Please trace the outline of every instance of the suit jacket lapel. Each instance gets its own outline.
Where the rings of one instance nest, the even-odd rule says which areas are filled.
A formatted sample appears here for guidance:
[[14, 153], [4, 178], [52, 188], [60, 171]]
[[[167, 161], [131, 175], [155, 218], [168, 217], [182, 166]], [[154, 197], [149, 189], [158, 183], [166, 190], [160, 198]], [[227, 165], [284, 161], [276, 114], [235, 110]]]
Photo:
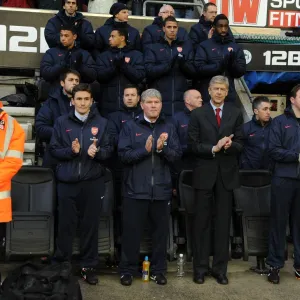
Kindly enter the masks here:
[[224, 104], [222, 113], [221, 124], [219, 130], [219, 134], [221, 134], [224, 129], [225, 125], [226, 123], [227, 125], [231, 117], [231, 112], [229, 107], [225, 104]]
[[208, 104], [205, 104], [206, 110], [206, 117], [210, 123], [214, 126], [217, 132], [219, 131], [219, 129], [216, 119], [215, 112], [214, 112], [212, 107], [210, 103], [206, 103]]

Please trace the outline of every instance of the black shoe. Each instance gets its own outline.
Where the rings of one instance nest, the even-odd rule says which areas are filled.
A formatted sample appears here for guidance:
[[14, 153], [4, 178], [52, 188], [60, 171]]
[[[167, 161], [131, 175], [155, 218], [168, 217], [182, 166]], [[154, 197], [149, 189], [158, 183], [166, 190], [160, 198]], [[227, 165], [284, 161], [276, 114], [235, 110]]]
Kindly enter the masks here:
[[130, 274], [125, 274], [121, 275], [120, 279], [120, 283], [125, 286], [129, 286], [131, 285], [133, 280], [133, 276]]
[[150, 278], [151, 280], [155, 281], [156, 284], [161, 285], [165, 285], [167, 284], [167, 280], [166, 277], [162, 274], [158, 274], [154, 275], [151, 275]]
[[242, 245], [240, 244], [236, 244], [236, 245], [233, 251], [232, 250], [232, 255], [231, 255], [233, 259], [241, 259], [243, 256], [243, 252]]
[[198, 284], [203, 284], [205, 281], [205, 275], [203, 274], [198, 274], [194, 275], [193, 281]]
[[95, 269], [91, 268], [82, 268], [81, 271], [81, 276], [83, 280], [92, 285], [96, 285], [98, 282], [98, 277], [95, 271]]
[[228, 283], [228, 279], [226, 275], [224, 274], [220, 274], [212, 273], [211, 275], [216, 279], [217, 283], [221, 284], [222, 285], [227, 285]]
[[295, 275], [296, 279], [300, 280], [300, 270], [294, 269], [295, 273]]
[[280, 270], [279, 268], [275, 268], [271, 267], [268, 274], [268, 281], [274, 284], [279, 284], [280, 278], [279, 274]]

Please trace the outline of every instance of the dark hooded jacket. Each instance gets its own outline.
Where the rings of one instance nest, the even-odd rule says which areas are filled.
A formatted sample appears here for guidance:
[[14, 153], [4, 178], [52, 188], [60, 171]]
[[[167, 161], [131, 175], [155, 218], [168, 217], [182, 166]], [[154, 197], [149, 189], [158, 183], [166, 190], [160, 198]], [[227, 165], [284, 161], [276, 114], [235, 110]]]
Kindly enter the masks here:
[[197, 88], [200, 92], [205, 103], [210, 101], [208, 90], [209, 83], [212, 77], [219, 75], [223, 75], [229, 78], [229, 92], [227, 97], [227, 101], [236, 102], [236, 93], [233, 79], [242, 77], [246, 72], [246, 63], [244, 53], [241, 47], [233, 41], [233, 37], [228, 34], [224, 37], [214, 32], [212, 38], [205, 41], [198, 45], [195, 55], [195, 66], [199, 82]]
[[163, 38], [162, 38], [160, 43], [153, 44], [146, 49], [144, 56], [146, 75], [148, 86], [159, 90], [162, 95], [163, 111], [166, 116], [172, 116], [176, 112], [184, 109], [183, 94], [188, 88], [187, 78], [192, 78], [195, 74], [195, 70], [193, 61], [194, 57], [194, 53], [190, 41], [181, 41], [177, 39], [173, 41], [171, 45]]
[[[103, 116], [107, 116], [107, 114], [117, 111], [123, 104], [123, 93], [125, 85], [130, 83], [133, 84], [139, 84], [144, 80], [145, 76], [144, 62], [142, 53], [127, 46], [120, 48], [111, 48], [104, 52], [98, 55], [96, 62], [97, 66], [97, 76], [98, 80], [101, 85], [101, 99], [99, 103], [99, 108]], [[117, 65], [117, 61], [121, 61], [122, 62]]]
[[[143, 51], [145, 51], [146, 46], [153, 45], [151, 44], [159, 43], [164, 36], [163, 27], [163, 21], [162, 17], [156, 17], [151, 25], [146, 26], [142, 34], [142, 43]], [[189, 39], [189, 37], [187, 31], [182, 27], [178, 27], [177, 39], [181, 41], [185, 41]]]
[[99, 27], [96, 31], [95, 34], [96, 42], [95, 47], [96, 47], [98, 51], [102, 52], [109, 49], [110, 47], [109, 42], [109, 38], [112, 31], [117, 28], [123, 28], [127, 29], [128, 33], [128, 45], [133, 49], [137, 50], [141, 50], [141, 44], [140, 35], [139, 31], [135, 28], [131, 26], [126, 22], [118, 22], [114, 20], [114, 17], [110, 17], [112, 18], [107, 19], [103, 26]]
[[95, 42], [95, 38], [93, 28], [90, 22], [84, 18], [81, 12], [76, 12], [76, 15], [73, 17], [68, 17], [64, 9], [59, 12], [47, 22], [44, 33], [46, 41], [49, 47], [52, 48], [60, 45], [60, 28], [66, 25], [75, 27], [77, 32], [76, 47], [84, 49], [90, 51], [94, 48]]

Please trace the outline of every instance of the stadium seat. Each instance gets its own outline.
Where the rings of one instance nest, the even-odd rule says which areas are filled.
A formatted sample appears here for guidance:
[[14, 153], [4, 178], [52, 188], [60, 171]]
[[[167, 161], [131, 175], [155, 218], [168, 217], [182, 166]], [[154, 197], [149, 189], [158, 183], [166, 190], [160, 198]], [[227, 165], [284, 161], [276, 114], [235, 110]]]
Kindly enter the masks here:
[[48, 98], [51, 87], [50, 83], [45, 81], [46, 80], [42, 79], [38, 82], [38, 97], [37, 102], [40, 103], [41, 103], [47, 100]]
[[194, 209], [194, 192], [192, 186], [192, 180], [193, 174], [192, 170], [184, 170], [180, 173], [179, 180], [179, 212], [183, 214], [184, 218], [185, 227], [186, 245], [186, 260], [191, 262], [192, 258], [192, 217]]
[[12, 200], [13, 218], [12, 222], [8, 223], [6, 227], [6, 244], [5, 259], [9, 260], [11, 256], [20, 255], [24, 256], [33, 255], [52, 255], [54, 250], [54, 214], [56, 203], [56, 195], [54, 174], [51, 169], [32, 166], [23, 166], [17, 174], [12, 178]]
[[271, 177], [269, 171], [265, 170], [240, 170], [240, 175], [241, 187], [235, 190], [234, 191], [234, 199], [236, 212], [240, 218], [241, 226], [242, 224], [243, 242], [243, 258], [245, 261], [249, 259], [249, 256], [257, 256], [257, 266], [251, 269], [259, 273], [265, 273], [264, 259], [267, 255], [268, 249], [269, 221], [270, 209], [271, 187]]
[[[115, 199], [113, 177], [111, 171], [108, 169], [106, 169], [105, 180], [105, 193], [101, 207], [99, 227], [98, 236], [98, 251], [99, 255], [103, 255], [104, 256], [111, 261], [113, 261], [115, 256], [114, 235], [114, 228], [113, 211]], [[80, 248], [78, 234], [74, 240], [73, 245], [73, 255], [78, 255], [80, 252]]]

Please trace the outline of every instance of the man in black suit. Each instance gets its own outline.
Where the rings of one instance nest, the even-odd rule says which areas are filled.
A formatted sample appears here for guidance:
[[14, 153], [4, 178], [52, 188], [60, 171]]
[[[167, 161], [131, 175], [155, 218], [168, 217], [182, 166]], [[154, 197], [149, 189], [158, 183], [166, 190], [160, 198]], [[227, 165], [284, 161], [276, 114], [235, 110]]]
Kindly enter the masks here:
[[211, 233], [212, 225], [214, 230], [213, 239], [213, 250], [214, 256], [212, 266], [212, 276], [215, 277], [219, 284], [228, 284], [228, 280], [226, 276], [229, 256], [229, 236], [232, 207], [232, 191], [239, 186], [239, 176], [238, 157], [242, 150], [242, 133], [243, 117], [241, 111], [237, 107], [230, 103], [224, 103], [225, 97], [227, 96], [229, 88], [229, 83], [227, 78], [223, 76], [216, 76], [211, 79], [209, 86], [210, 102], [202, 107], [196, 109], [192, 112], [190, 122], [188, 128], [188, 146], [196, 157], [195, 168], [193, 174], [193, 186], [195, 190], [195, 210], [193, 230], [194, 243], [193, 256], [194, 282], [200, 284], [204, 283], [205, 277], [208, 273], [209, 267], [209, 258], [211, 251]]

